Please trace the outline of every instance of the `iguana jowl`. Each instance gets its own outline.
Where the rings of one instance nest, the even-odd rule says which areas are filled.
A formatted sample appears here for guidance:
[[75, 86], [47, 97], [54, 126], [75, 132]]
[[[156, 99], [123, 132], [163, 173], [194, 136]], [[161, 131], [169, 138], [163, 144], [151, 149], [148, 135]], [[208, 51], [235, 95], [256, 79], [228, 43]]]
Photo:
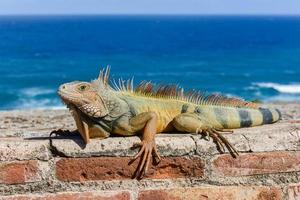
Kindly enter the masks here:
[[155, 134], [165, 132], [199, 133], [209, 136], [219, 145], [220, 149], [224, 152], [226, 147], [235, 157], [238, 153], [230, 143], [222, 136], [221, 132], [230, 132], [231, 129], [254, 126], [273, 123], [280, 119], [280, 112], [276, 109], [263, 108], [256, 104], [239, 99], [226, 97], [219, 95], [204, 95], [196, 91], [192, 91], [185, 93], [182, 89], [175, 86], [154, 85], [149, 82], [142, 82], [137, 87], [133, 88], [132, 80], [125, 81], [119, 80], [119, 83], [109, 84], [109, 68], [100, 71], [99, 79], [89, 82], [72, 82], [60, 85], [58, 93], [65, 104], [70, 108], [76, 123], [76, 125], [85, 143], [89, 143], [90, 139], [95, 137], [106, 138], [110, 136], [110, 133], [125, 136], [137, 135], [142, 133], [142, 138], [140, 151], [133, 159], [142, 158], [135, 174], [136, 178], [140, 178], [146, 174], [152, 155], [160, 160], [160, 157], [157, 151], [155, 141]]

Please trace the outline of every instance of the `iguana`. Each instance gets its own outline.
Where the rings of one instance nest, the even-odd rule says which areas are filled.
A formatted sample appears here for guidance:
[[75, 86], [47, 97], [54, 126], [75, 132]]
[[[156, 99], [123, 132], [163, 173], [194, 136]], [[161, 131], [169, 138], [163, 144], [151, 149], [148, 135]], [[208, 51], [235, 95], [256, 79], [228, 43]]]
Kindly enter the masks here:
[[109, 76], [110, 68], [101, 70], [98, 78], [90, 82], [78, 82], [78, 81], [62, 84], [59, 88], [58, 93], [64, 103], [68, 106], [72, 113], [76, 123], [77, 128], [85, 143], [89, 143], [90, 139], [95, 137], [106, 138], [113, 134], [128, 136], [142, 134], [139, 153], [131, 160], [134, 161], [140, 157], [140, 162], [136, 170], [135, 178], [142, 178], [147, 172], [152, 155], [160, 161], [160, 157], [157, 150], [155, 142], [155, 135], [159, 133], [166, 132], [199, 133], [212, 138], [223, 153], [226, 147], [235, 158], [239, 154], [232, 145], [222, 136], [221, 132], [232, 132], [230, 129], [249, 127], [266, 124], [273, 123], [279, 120], [281, 116], [280, 112], [276, 109], [263, 108], [257, 104], [239, 99], [214, 94], [208, 95], [192, 90], [186, 93], [182, 88], [171, 85], [157, 85], [144, 81], [134, 88], [132, 79], [127, 81], [119, 80], [117, 84], [115, 81], [109, 81]]

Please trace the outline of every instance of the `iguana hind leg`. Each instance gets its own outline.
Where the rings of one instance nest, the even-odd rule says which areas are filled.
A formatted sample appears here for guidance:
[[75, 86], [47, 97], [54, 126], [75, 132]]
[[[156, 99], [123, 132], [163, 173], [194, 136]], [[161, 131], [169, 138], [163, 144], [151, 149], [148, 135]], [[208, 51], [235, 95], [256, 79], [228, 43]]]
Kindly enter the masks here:
[[[176, 116], [172, 122], [173, 125], [178, 131], [190, 133], [201, 133], [207, 135], [212, 138], [216, 143], [221, 151], [225, 153], [225, 147], [227, 148], [233, 157], [234, 157], [238, 156], [238, 152], [236, 150], [221, 133], [222, 132], [227, 132], [224, 130], [215, 128], [206, 120], [202, 118], [198, 114], [194, 113], [184, 113], [177, 116]], [[231, 132], [233, 131], [226, 131], [229, 132], [233, 133]]]

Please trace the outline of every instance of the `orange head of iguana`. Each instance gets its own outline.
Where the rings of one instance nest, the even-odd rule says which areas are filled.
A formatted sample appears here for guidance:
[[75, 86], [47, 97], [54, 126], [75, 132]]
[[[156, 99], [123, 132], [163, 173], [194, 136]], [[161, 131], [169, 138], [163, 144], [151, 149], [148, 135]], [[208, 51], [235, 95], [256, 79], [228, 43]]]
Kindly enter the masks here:
[[86, 117], [101, 118], [109, 115], [110, 119], [118, 117], [129, 111], [128, 105], [116, 95], [116, 91], [110, 87], [108, 81], [110, 68], [108, 67], [105, 69], [100, 71], [100, 73], [97, 79], [90, 82], [82, 82], [76, 81], [68, 83], [62, 84], [59, 88], [58, 93], [64, 103], [73, 111], [79, 110], [85, 114], [86, 114]]
[[76, 81], [68, 83], [62, 84], [59, 88], [58, 93], [64, 103], [70, 108], [75, 107], [77, 108], [89, 116], [97, 118], [102, 117], [108, 114], [108, 110], [102, 97], [99, 90], [99, 81], [95, 80], [97, 81], [92, 81], [91, 83], [87, 82], [82, 82]]

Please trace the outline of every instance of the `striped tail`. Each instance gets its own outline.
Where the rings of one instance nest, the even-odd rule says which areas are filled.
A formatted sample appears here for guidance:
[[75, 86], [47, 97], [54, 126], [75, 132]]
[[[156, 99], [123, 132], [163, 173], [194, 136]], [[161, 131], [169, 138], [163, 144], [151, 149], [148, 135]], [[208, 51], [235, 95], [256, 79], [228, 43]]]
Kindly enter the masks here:
[[281, 118], [281, 113], [278, 109], [266, 108], [260, 108], [256, 109], [238, 109], [238, 111], [240, 122], [240, 127], [248, 127], [257, 126], [261, 125], [274, 123], [280, 120]]
[[266, 108], [253, 108], [225, 107], [215, 106], [207, 107], [196, 107], [194, 111], [198, 113], [205, 119], [210, 119], [207, 121], [216, 128], [225, 129], [233, 129], [237, 128], [257, 126], [265, 124], [270, 124], [276, 122], [281, 119], [281, 114], [278, 109]]

